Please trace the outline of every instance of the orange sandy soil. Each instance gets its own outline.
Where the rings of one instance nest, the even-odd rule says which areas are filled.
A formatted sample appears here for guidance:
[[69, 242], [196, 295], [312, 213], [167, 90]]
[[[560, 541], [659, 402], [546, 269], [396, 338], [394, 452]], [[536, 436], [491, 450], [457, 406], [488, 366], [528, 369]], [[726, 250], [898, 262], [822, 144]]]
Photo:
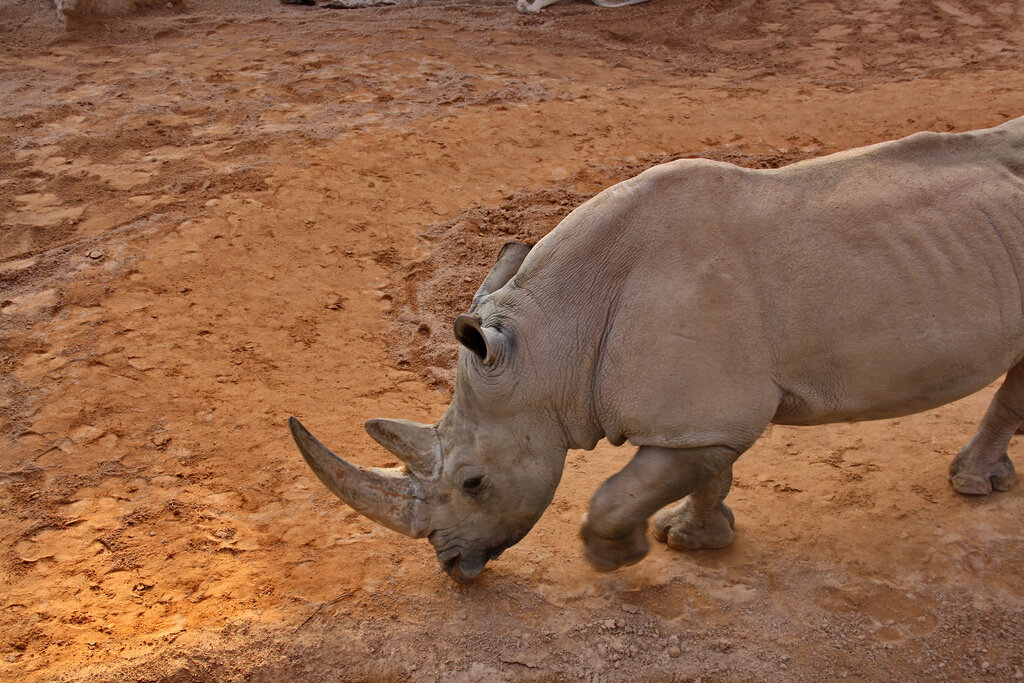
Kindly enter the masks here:
[[456, 586], [439, 570], [430, 547], [367, 522], [335, 499], [308, 471], [286, 433], [285, 418], [296, 414], [329, 445], [364, 465], [394, 462], [361, 431], [369, 416], [435, 420], [446, 406], [454, 349], [449, 328], [508, 235], [537, 237], [596, 190], [663, 158], [697, 153], [762, 167], [909, 134], [988, 127], [1024, 113], [1024, 11], [1017, 1], [942, 0], [653, 2], [617, 11], [569, 1], [533, 18], [516, 14], [511, 0], [401, 1], [398, 7], [347, 11], [280, 5], [273, 0], [195, 0], [180, 8], [61, 30], [45, 0], [0, 0], [0, 412], [0, 677], [9, 680], [759, 680], [1024, 678], [1024, 485], [984, 498], [961, 497], [948, 486], [946, 466], [979, 421], [993, 388], [938, 410], [898, 420], [803, 429], [774, 427], [738, 463], [731, 503], [738, 519], [736, 543], [728, 550], [676, 553], [657, 545], [642, 564], [598, 575], [583, 562], [576, 528], [591, 492], [631, 456], [629, 447], [570, 453], [558, 496], [533, 532], [469, 586]]

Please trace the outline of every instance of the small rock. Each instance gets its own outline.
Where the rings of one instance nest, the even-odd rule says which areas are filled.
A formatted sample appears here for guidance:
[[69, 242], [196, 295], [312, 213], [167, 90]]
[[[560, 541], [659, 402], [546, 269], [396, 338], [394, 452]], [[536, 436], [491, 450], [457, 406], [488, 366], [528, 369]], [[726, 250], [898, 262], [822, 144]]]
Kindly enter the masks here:
[[1024, 673], [1021, 669], [1017, 668], [1014, 674], [1014, 678], [1017, 680], [1024, 680]]
[[668, 655], [672, 658], [677, 658], [681, 656], [681, 649], [676, 646], [672, 646], [667, 649]]
[[983, 663], [982, 661], [981, 667], [982, 669], [987, 671], [990, 667], [990, 663], [988, 661], [984, 661]]
[[89, 259], [95, 260], [99, 259], [103, 256], [103, 252], [98, 250], [91, 250], [86, 254]]
[[604, 622], [604, 628], [611, 630], [616, 628], [616, 624], [615, 620], [609, 619]]
[[325, 303], [325, 308], [329, 310], [343, 310], [345, 307], [345, 298], [335, 294], [330, 296], [329, 296]]
[[668, 637], [668, 644], [671, 646], [678, 646], [680, 641], [678, 635], [673, 634]]

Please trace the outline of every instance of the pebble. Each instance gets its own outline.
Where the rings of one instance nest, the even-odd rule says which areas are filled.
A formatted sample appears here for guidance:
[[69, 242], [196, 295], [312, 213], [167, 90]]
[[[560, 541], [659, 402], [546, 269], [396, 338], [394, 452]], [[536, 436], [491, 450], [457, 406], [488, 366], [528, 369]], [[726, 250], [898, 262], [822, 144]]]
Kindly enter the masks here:
[[86, 254], [88, 258], [95, 260], [99, 259], [103, 256], [103, 252], [98, 250], [91, 250]]
[[681, 656], [681, 649], [676, 646], [670, 646], [667, 651], [669, 656], [673, 658], [677, 658]]
[[668, 644], [671, 646], [678, 646], [680, 641], [678, 635], [673, 634], [668, 637]]
[[615, 629], [616, 625], [616, 624], [615, 620], [610, 619], [605, 621], [603, 625], [607, 629]]

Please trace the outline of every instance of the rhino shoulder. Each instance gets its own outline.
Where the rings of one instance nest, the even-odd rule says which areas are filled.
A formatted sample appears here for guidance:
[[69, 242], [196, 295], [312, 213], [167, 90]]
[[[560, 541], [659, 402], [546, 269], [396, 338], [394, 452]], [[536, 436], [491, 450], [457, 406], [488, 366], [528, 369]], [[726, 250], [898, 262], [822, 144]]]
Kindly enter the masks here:
[[659, 196], [667, 194], [671, 195], [681, 190], [699, 193], [717, 187], [733, 188], [741, 179], [754, 177], [760, 175], [761, 171], [742, 167], [730, 163], [701, 158], [691, 158], [672, 161], [657, 165], [646, 170], [626, 183], [635, 183], [635, 190], [646, 193], [651, 192]]

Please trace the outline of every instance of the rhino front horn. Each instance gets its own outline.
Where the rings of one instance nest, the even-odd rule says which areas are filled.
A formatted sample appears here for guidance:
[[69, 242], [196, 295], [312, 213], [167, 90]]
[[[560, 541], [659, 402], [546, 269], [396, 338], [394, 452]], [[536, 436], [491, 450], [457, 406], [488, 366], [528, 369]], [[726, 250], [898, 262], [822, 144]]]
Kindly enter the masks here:
[[414, 538], [424, 537], [429, 531], [428, 516], [419, 483], [406, 475], [401, 468], [376, 468], [364, 469], [350, 464], [333, 453], [318, 440], [295, 418], [290, 417], [289, 427], [296, 443], [305, 460], [317, 476], [331, 491], [352, 508], [379, 524]]

